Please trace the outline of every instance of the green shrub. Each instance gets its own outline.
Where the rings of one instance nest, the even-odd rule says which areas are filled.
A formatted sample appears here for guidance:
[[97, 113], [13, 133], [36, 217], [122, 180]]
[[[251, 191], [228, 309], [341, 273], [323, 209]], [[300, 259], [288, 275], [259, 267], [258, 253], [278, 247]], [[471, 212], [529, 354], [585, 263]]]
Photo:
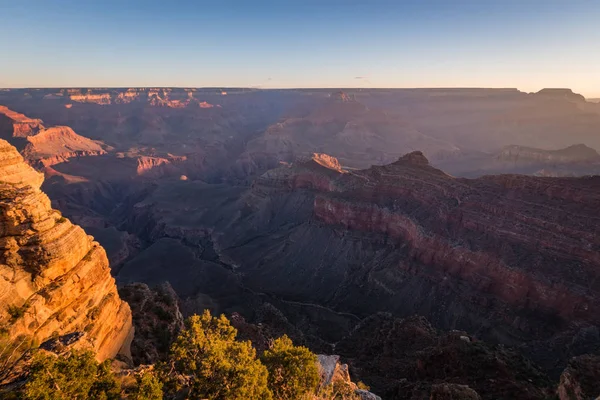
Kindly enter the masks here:
[[248, 399], [265, 400], [272, 400], [272, 395], [267, 386], [268, 371], [256, 358], [256, 353], [250, 342], [239, 342], [235, 340], [237, 332], [230, 324], [229, 320], [222, 315], [218, 318], [212, 317], [209, 311], [205, 311], [202, 316], [195, 315], [186, 320], [186, 328], [179, 335], [171, 347], [168, 369], [184, 377], [184, 384], [169, 383], [170, 390], [184, 389], [188, 391], [188, 397], [213, 400], [244, 400]]
[[22, 395], [22, 400], [116, 400], [120, 399], [120, 387], [111, 371], [108, 361], [99, 365], [90, 351], [74, 352], [67, 356], [61, 357], [38, 352], [34, 355], [31, 365], [28, 380], [24, 387]]
[[306, 348], [301, 346], [294, 346], [292, 342], [287, 336], [283, 336], [275, 341], [270, 349], [265, 351], [261, 360], [266, 367], [269, 373], [268, 381], [269, 387], [273, 393], [276, 399], [287, 400], [293, 400], [300, 399], [310, 393], [314, 393], [319, 383], [320, 378], [317, 363], [318, 361], [316, 355]]
[[337, 380], [332, 383], [326, 386], [320, 387], [317, 395], [315, 399], [324, 400], [359, 400], [361, 399], [360, 395], [357, 395], [354, 390], [349, 384], [341, 380]]
[[148, 371], [136, 377], [136, 385], [133, 390], [129, 395], [128, 399], [133, 400], [163, 400], [163, 385], [152, 371]]

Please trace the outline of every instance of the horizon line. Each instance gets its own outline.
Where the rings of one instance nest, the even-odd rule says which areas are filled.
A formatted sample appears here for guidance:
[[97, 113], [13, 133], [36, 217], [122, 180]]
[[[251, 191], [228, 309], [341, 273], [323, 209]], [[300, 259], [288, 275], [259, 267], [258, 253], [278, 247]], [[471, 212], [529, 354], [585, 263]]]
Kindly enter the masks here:
[[526, 94], [537, 93], [543, 90], [569, 90], [573, 93], [582, 95], [585, 99], [593, 99], [600, 98], [600, 94], [586, 96], [567, 87], [544, 87], [536, 91], [530, 91], [522, 90], [516, 87], [495, 87], [473, 86], [409, 87], [357, 87], [347, 86], [343, 87], [339, 86], [323, 87], [271, 87], [249, 86], [26, 86], [22, 87], [0, 87], [0, 91], [19, 90], [43, 90], [66, 89], [105, 89], [109, 90], [122, 89], [187, 89], [242, 90], [254, 90], [258, 91], [279, 90], [354, 90], [358, 91], [367, 90], [494, 90], [515, 91]]

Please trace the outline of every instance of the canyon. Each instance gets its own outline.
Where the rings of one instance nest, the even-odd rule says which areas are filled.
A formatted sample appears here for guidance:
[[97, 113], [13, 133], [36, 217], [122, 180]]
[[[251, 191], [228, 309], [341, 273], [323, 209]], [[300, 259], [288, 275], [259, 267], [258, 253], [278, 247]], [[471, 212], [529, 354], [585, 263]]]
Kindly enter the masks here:
[[[322, 165], [322, 156], [274, 169], [261, 176], [250, 189], [175, 180], [160, 186], [145, 199], [135, 204], [125, 224], [135, 234], [152, 243], [152, 268], [145, 262], [130, 261], [118, 275], [129, 280], [167, 279], [169, 260], [159, 261], [158, 254], [182, 254], [186, 246], [200, 247], [200, 264], [189, 269], [200, 272], [202, 263], [227, 261], [241, 275], [243, 284], [255, 292], [268, 293], [290, 300], [324, 305], [337, 311], [365, 317], [377, 311], [388, 311], [400, 316], [423, 314], [438, 327], [467, 330], [489, 340], [514, 345], [530, 340], [549, 339], [572, 324], [598, 326], [598, 282], [599, 248], [596, 211], [600, 205], [598, 177], [574, 179], [503, 176], [468, 180], [454, 178], [429, 165], [422, 153], [410, 153], [392, 164], [348, 173]], [[186, 297], [194, 292], [189, 282], [173, 277], [172, 285]], [[233, 276], [225, 267], [223, 274]]]
[[[0, 91], [0, 136], [19, 148], [27, 163], [47, 175], [42, 187], [53, 202], [56, 230], [79, 225], [103, 247], [79, 230], [74, 260], [96, 248], [106, 290], [113, 294], [106, 258], [125, 299], [131, 302], [140, 335], [134, 341], [134, 357], [151, 363], [160, 356], [153, 330], [164, 322], [169, 333], [181, 325], [181, 317], [207, 309], [232, 316], [249, 332], [270, 332], [269, 338], [284, 334], [322, 354], [339, 354], [354, 378], [366, 381], [382, 398], [443, 398], [444, 393], [460, 393], [467, 398], [545, 398], [553, 393], [560, 378], [564, 393], [581, 389], [582, 366], [600, 353], [600, 222], [597, 212], [600, 208], [600, 106], [564, 88], [525, 93], [512, 89], [329, 90], [179, 89], [24, 89]], [[168, 323], [152, 313], [158, 297], [149, 290], [158, 286], [173, 300], [159, 308], [177, 317]], [[41, 176], [19, 160], [19, 170], [28, 171], [39, 190]], [[139, 293], [150, 305], [137, 304], [130, 293]], [[116, 293], [108, 306], [115, 312], [120, 300]], [[114, 347], [101, 353], [113, 357]]]
[[599, 151], [600, 104], [589, 101], [568, 89], [545, 89], [535, 93], [526, 93], [512, 89], [355, 89], [339, 92], [321, 89], [289, 90], [271, 90], [216, 88], [87, 88], [83, 89], [13, 89], [0, 91], [0, 103], [16, 114], [37, 117], [21, 125], [28, 126], [42, 120], [53, 126], [68, 126], [83, 137], [99, 141], [125, 155], [132, 151], [143, 156], [188, 158], [186, 175], [205, 180], [247, 180], [248, 176], [257, 176], [281, 162], [288, 162], [313, 153], [324, 153], [338, 158], [345, 168], [362, 168], [390, 163], [409, 151], [422, 151], [433, 165], [457, 176], [475, 177], [487, 174], [508, 173], [538, 174], [548, 176], [578, 176], [598, 173], [598, 163], [561, 159], [557, 165], [547, 157], [535, 165], [512, 165], [501, 158], [509, 145], [552, 152], [578, 144]]

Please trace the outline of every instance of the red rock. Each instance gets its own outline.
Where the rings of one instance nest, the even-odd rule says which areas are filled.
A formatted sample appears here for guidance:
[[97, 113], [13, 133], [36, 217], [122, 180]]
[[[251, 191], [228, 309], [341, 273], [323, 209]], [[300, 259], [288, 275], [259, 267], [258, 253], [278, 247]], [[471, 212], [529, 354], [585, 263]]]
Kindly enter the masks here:
[[[68, 160], [75, 157], [100, 155], [106, 153], [101, 142], [94, 141], [75, 133], [71, 128], [66, 126], [44, 127], [41, 120], [29, 118], [0, 105], [0, 113], [8, 117], [13, 126], [13, 132], [4, 133], [5, 139], [17, 146], [22, 154], [30, 164], [42, 169]], [[25, 138], [24, 142], [19, 138]]]

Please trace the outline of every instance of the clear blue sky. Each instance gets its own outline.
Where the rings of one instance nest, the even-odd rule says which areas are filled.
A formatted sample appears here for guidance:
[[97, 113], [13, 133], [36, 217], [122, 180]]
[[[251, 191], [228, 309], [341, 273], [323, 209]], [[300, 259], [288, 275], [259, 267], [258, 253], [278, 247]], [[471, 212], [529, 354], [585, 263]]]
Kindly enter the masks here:
[[496, 0], [428, 1], [282, 0], [278, 1], [176, 0], [0, 0], [0, 87], [129, 86], [196, 86], [324, 87], [516, 87], [528, 91], [549, 87], [569, 87], [589, 97], [600, 97], [600, 0]]

